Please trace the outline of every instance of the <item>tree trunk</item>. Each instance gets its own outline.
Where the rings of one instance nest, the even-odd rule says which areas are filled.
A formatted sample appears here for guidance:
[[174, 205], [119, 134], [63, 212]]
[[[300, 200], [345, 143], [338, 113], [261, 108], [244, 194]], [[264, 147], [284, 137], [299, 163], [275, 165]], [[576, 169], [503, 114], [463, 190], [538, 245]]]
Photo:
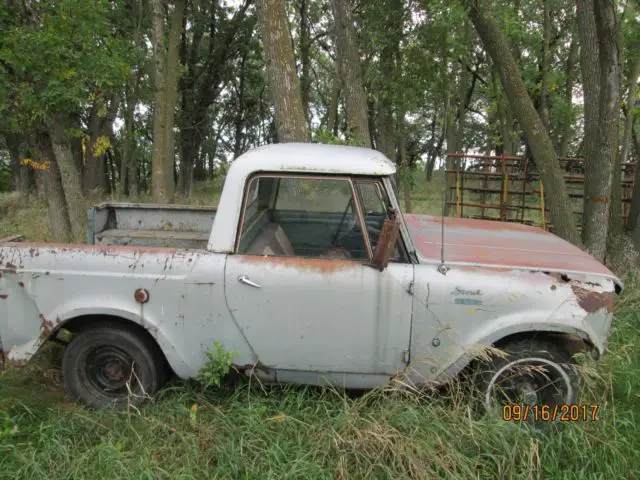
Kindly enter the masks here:
[[12, 175], [12, 189], [18, 192], [24, 200], [28, 200], [30, 185], [30, 181], [29, 168], [22, 163], [26, 156], [27, 145], [26, 145], [21, 136], [14, 134], [8, 134], [4, 137], [11, 157]]
[[[632, 64], [628, 80], [628, 89], [626, 110], [627, 114], [625, 121], [624, 131], [622, 140], [621, 151], [619, 157], [619, 163], [623, 165], [628, 156], [631, 145], [633, 128], [635, 124], [635, 106], [637, 94], [637, 84], [640, 74], [640, 55], [637, 55]], [[627, 222], [627, 230], [633, 230], [636, 224], [637, 218], [640, 213], [640, 199], [636, 199], [632, 198], [632, 201]], [[640, 194], [640, 185], [636, 182], [632, 196], [633, 198]], [[640, 161], [640, 155], [637, 160]]]
[[338, 67], [344, 88], [344, 93], [349, 133], [353, 138], [356, 145], [368, 148], [372, 146], [369, 128], [368, 117], [367, 100], [363, 84], [359, 52], [351, 12], [351, 2], [346, 0], [331, 0], [332, 7], [335, 23]]
[[83, 142], [82, 138], [78, 136], [74, 136], [69, 138], [69, 140], [73, 154], [74, 162], [79, 173], [82, 179], [84, 176], [84, 169], [85, 171], [84, 161], [85, 157], [84, 152]]
[[584, 217], [585, 245], [591, 254], [603, 262], [606, 256], [609, 221], [612, 201], [611, 196], [612, 176], [618, 145], [617, 132], [619, 115], [620, 79], [618, 23], [614, 5], [607, 0], [595, 0], [595, 20], [598, 40], [600, 79], [600, 91], [598, 125], [598, 140], [597, 161], [590, 161], [585, 164], [585, 175], [590, 177], [590, 191], [584, 193], [589, 207], [589, 214]]
[[327, 132], [332, 133], [334, 136], [337, 135], [338, 129], [338, 107], [340, 102], [341, 84], [340, 79], [337, 74], [333, 81], [331, 93], [330, 102], [328, 106], [327, 119], [326, 126]]
[[123, 151], [120, 172], [119, 195], [130, 195], [129, 185], [130, 181], [129, 176], [129, 164], [135, 162], [135, 154], [134, 119], [134, 109], [135, 105], [133, 100], [129, 85], [127, 84], [124, 102], [124, 110], [123, 114], [124, 128]]
[[168, 192], [167, 196], [169, 201], [173, 201], [175, 186], [175, 135], [174, 130], [175, 116], [175, 112], [178, 100], [178, 82], [180, 77], [181, 67], [179, 53], [180, 44], [184, 25], [184, 17], [187, 0], [175, 0], [175, 6], [170, 18], [170, 27], [168, 43], [167, 61], [166, 74], [167, 78], [166, 85], [166, 105], [165, 109], [166, 119], [166, 123], [168, 130], [165, 134], [167, 135], [166, 169]]
[[[244, 49], [240, 64], [240, 76], [237, 94], [238, 98], [238, 103], [234, 120], [234, 158], [236, 158], [243, 152], [243, 132], [245, 119], [246, 105], [245, 94], [246, 72], [246, 61], [248, 52]], [[309, 100], [307, 96], [307, 102], [306, 107], [303, 99], [303, 108], [307, 113], [308, 102]], [[305, 112], [305, 118], [309, 117]]]
[[190, 196], [192, 192], [196, 159], [201, 144], [200, 129], [185, 130], [181, 131], [181, 160], [178, 177], [178, 191], [180, 196], [185, 198]]
[[566, 66], [565, 77], [564, 97], [565, 109], [563, 113], [561, 126], [558, 138], [559, 138], [557, 150], [560, 158], [567, 156], [569, 144], [572, 137], [573, 109], [572, 105], [573, 91], [575, 80], [575, 75], [578, 52], [578, 43], [574, 35], [572, 37]]
[[48, 130], [51, 142], [52, 150], [59, 170], [70, 221], [73, 241], [79, 242], [86, 238], [87, 224], [87, 217], [85, 200], [83, 194], [81, 176], [76, 167], [68, 136], [65, 131], [66, 125], [57, 115], [52, 115], [48, 126]]
[[[640, 166], [636, 164], [634, 183], [634, 189], [632, 195], [628, 222], [627, 225], [627, 231], [631, 232], [635, 243], [640, 249]], [[640, 160], [640, 140], [633, 127], [631, 134], [637, 160]]]
[[166, 111], [166, 95], [167, 87], [166, 80], [165, 21], [164, 6], [162, 0], [151, 0], [152, 16], [152, 37], [154, 64], [153, 76], [154, 80], [153, 131], [152, 181], [152, 198], [155, 203], [168, 203], [170, 196], [169, 178], [167, 174], [167, 168], [168, 160], [167, 156], [168, 142], [167, 134], [168, 130]]
[[[397, 87], [397, 80], [401, 75], [401, 64], [399, 60], [400, 48], [403, 32], [403, 5], [401, 0], [390, 0], [385, 3], [386, 13], [384, 20], [387, 30], [380, 56], [381, 85], [378, 89], [378, 141], [377, 148], [393, 161], [396, 157], [396, 150], [394, 116], [394, 99], [402, 96]], [[398, 134], [404, 126], [403, 120], [398, 117]], [[399, 139], [399, 144], [404, 140]], [[399, 152], [401, 157], [403, 152]]]
[[635, 115], [635, 104], [637, 92], [637, 81], [640, 74], [640, 56], [637, 56], [635, 60], [632, 62], [628, 80], [628, 88], [626, 112], [627, 112], [619, 155], [617, 151], [614, 159], [611, 192], [611, 208], [609, 226], [609, 242], [608, 251], [611, 251], [612, 236], [620, 235], [624, 231], [623, 224], [622, 181], [623, 173], [622, 165], [625, 164], [628, 155], [631, 142], [631, 134], [634, 123]]
[[627, 98], [627, 102], [626, 109], [627, 113], [621, 147], [621, 153], [620, 157], [623, 164], [626, 160], [631, 146], [632, 132], [633, 127], [636, 117], [636, 113], [635, 109], [636, 105], [638, 90], [638, 80], [640, 80], [640, 54], [638, 54], [632, 64], [628, 79]]
[[36, 138], [36, 143], [34, 150], [38, 155], [39, 162], [48, 164], [48, 168], [38, 173], [43, 179], [45, 195], [47, 200], [50, 230], [53, 242], [64, 243], [70, 243], [73, 239], [70, 220], [61, 175], [53, 150], [50, 138], [47, 134], [39, 134]]
[[555, 231], [558, 235], [575, 244], [579, 244], [579, 237], [574, 223], [563, 177], [557, 158], [554, 147], [541, 119], [535, 109], [514, 58], [496, 20], [475, 2], [467, 1], [469, 7], [469, 16], [499, 73], [513, 112], [522, 129], [539, 171], [546, 190], [550, 193], [546, 199], [550, 209], [550, 216]]
[[183, 19], [186, 0], [175, 0], [174, 9], [170, 16], [170, 25], [168, 46], [165, 50], [164, 22], [165, 14], [162, 0], [152, 0], [152, 38], [154, 62], [154, 103], [152, 177], [152, 198], [155, 203], [167, 203], [173, 201], [174, 191], [174, 164], [175, 160], [173, 127], [177, 100], [177, 85], [180, 67], [178, 51], [183, 27]]
[[495, 66], [491, 70], [491, 79], [490, 81], [491, 93], [495, 100], [496, 104], [495, 112], [489, 112], [490, 121], [489, 126], [493, 123], [499, 128], [501, 143], [496, 145], [496, 155], [502, 155], [511, 156], [515, 154], [515, 148], [513, 136], [514, 125], [513, 116], [508, 100], [499, 84], [497, 68]]
[[407, 156], [406, 142], [405, 113], [402, 107], [398, 111], [397, 123], [398, 125], [398, 162], [401, 168], [404, 169], [403, 182], [405, 209], [406, 213], [411, 213], [412, 211], [411, 193], [412, 187], [412, 171]]
[[302, 105], [300, 90], [300, 83], [297, 76], [291, 38], [288, 27], [287, 16], [284, 0], [258, 0], [257, 5], [259, 21], [261, 29], [271, 95], [271, 99], [274, 105], [277, 136], [279, 142], [307, 142], [309, 138], [309, 132]]
[[538, 110], [540, 117], [548, 132], [550, 133], [548, 96], [549, 90], [549, 79], [551, 64], [551, 54], [550, 50], [551, 36], [551, 23], [550, 0], [543, 0], [543, 43], [541, 55], [541, 78], [539, 98], [539, 106]]
[[311, 86], [310, 70], [311, 62], [310, 50], [311, 46], [309, 18], [309, 0], [300, 0], [300, 38], [299, 45], [300, 51], [301, 71], [300, 82], [302, 106], [305, 118], [309, 122], [309, 109]]
[[577, 0], [577, 11], [578, 29], [580, 44], [580, 60], [584, 103], [584, 140], [583, 151], [585, 171], [583, 208], [583, 222], [582, 239], [587, 246], [593, 233], [599, 226], [594, 221], [593, 212], [597, 205], [590, 200], [597, 197], [597, 182], [596, 178], [600, 161], [598, 157], [598, 133], [600, 90], [600, 70], [598, 37], [595, 20], [593, 0]]

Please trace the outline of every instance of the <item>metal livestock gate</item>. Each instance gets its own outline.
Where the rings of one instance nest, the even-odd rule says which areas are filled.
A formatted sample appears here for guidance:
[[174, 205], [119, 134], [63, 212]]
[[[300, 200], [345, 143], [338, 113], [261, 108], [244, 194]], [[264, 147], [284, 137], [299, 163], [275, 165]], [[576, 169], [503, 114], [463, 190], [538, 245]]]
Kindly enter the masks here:
[[[445, 169], [447, 196], [446, 201], [449, 215], [471, 218], [506, 221], [540, 226], [548, 231], [552, 229], [547, 213], [549, 209], [545, 205], [544, 185], [534, 166], [526, 158], [510, 156], [498, 156], [455, 153], [448, 153], [447, 157], [456, 159], [454, 168]], [[567, 157], [558, 159], [565, 173], [564, 178], [577, 227], [581, 228], [583, 208], [584, 186], [584, 167], [582, 158]], [[620, 170], [623, 223], [627, 220], [634, 185], [636, 162], [623, 164]]]

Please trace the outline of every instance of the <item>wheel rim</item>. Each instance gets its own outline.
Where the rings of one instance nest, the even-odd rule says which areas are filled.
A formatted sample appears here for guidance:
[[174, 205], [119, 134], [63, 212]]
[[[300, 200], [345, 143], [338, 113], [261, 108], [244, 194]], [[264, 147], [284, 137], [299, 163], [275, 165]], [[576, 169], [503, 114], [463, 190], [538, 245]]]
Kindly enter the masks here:
[[[101, 346], [90, 351], [85, 362], [85, 374], [88, 381], [94, 388], [99, 390], [105, 394], [116, 397], [128, 392], [128, 387], [132, 388], [135, 383], [135, 376], [131, 375], [133, 370], [133, 359], [126, 351], [114, 346]], [[129, 381], [130, 385], [126, 386]]]
[[514, 404], [568, 404], [573, 402], [574, 390], [569, 375], [561, 365], [545, 358], [532, 357], [513, 361], [499, 369], [490, 380], [486, 391], [485, 402], [489, 408], [493, 408], [499, 400], [499, 405]]

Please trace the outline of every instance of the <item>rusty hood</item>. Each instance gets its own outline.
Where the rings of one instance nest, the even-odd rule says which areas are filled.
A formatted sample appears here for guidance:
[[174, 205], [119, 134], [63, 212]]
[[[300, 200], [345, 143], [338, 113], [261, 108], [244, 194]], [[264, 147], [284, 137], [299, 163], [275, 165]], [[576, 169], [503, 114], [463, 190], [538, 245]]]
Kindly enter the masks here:
[[[588, 253], [555, 235], [536, 227], [513, 223], [452, 217], [444, 217], [444, 254], [445, 262], [492, 266], [502, 268], [512, 268], [551, 271], [565, 273], [595, 274], [611, 278], [616, 284], [621, 285], [620, 281], [610, 270]], [[418, 254], [429, 260], [440, 261], [442, 232], [442, 218], [438, 216], [404, 214], [405, 220]]]

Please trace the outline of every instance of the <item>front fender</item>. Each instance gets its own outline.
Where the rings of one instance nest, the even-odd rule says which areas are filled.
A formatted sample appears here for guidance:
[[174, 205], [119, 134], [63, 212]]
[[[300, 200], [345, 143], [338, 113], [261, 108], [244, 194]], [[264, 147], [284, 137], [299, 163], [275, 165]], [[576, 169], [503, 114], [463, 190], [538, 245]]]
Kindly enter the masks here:
[[[445, 367], [436, 377], [435, 383], [443, 383], [454, 377], [466, 367], [478, 354], [484, 347], [493, 346], [508, 337], [519, 334], [528, 334], [532, 336], [543, 333], [564, 334], [579, 338], [595, 347], [601, 355], [605, 353], [606, 347], [606, 333], [610, 325], [612, 314], [605, 310], [587, 315], [573, 316], [563, 318], [556, 316], [551, 319], [539, 321], [540, 316], [536, 316], [537, 320], [523, 321], [521, 314], [503, 318], [499, 318], [479, 330], [462, 345], [457, 359]], [[604, 324], [606, 328], [599, 328]]]

